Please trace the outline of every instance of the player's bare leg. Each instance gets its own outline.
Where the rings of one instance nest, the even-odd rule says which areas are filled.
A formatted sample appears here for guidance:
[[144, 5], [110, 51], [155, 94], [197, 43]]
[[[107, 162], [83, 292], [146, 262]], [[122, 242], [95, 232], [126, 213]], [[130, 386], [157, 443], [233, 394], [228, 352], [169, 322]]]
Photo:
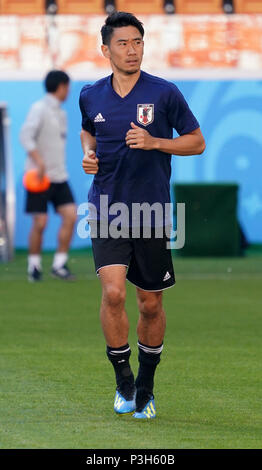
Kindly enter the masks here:
[[162, 292], [148, 292], [137, 288], [137, 298], [140, 315], [137, 327], [139, 355], [139, 369], [135, 384], [137, 389], [136, 404], [136, 412], [133, 416], [138, 418], [151, 417], [155, 417], [155, 407], [153, 399], [154, 376], [156, 368], [160, 361], [160, 358], [163, 347], [163, 342], [166, 325], [166, 318], [162, 303]]
[[155, 347], [163, 342], [164, 335], [166, 326], [166, 318], [162, 303], [162, 298], [163, 296], [162, 291], [158, 292], [148, 292], [137, 288], [137, 298], [138, 306], [140, 314], [137, 327], [138, 340], [143, 344], [150, 346]]
[[61, 216], [62, 222], [58, 234], [58, 245], [57, 252], [62, 253], [67, 253], [69, 249], [73, 234], [74, 228], [77, 218], [76, 210], [76, 206], [74, 203], [70, 203], [57, 207], [57, 212]]
[[52, 269], [52, 274], [62, 279], [69, 280], [73, 280], [74, 276], [70, 272], [66, 264], [68, 259], [68, 252], [72, 238], [75, 224], [77, 219], [76, 209], [76, 205], [73, 203], [69, 203], [57, 207], [57, 213], [61, 216], [62, 222], [58, 234], [58, 245], [57, 250], [54, 256], [53, 264]]
[[128, 342], [129, 321], [125, 309], [126, 287], [125, 289], [126, 277], [126, 267], [121, 265], [104, 266], [99, 270], [99, 274], [102, 286], [102, 299], [100, 313], [100, 319], [107, 345], [107, 355], [114, 368], [116, 377], [117, 389], [114, 406], [115, 411], [119, 413], [133, 412], [135, 408], [134, 395], [135, 390], [134, 383], [134, 377], [129, 363], [129, 359], [131, 352]]
[[128, 339], [129, 323], [125, 309], [126, 287], [125, 289], [126, 277], [126, 266], [105, 266], [98, 271], [102, 286], [102, 298], [100, 314], [101, 323], [105, 338], [108, 346], [118, 348], [127, 343]]
[[48, 218], [47, 214], [43, 213], [44, 214], [34, 214], [32, 220], [32, 225], [31, 230], [29, 236], [29, 244], [28, 267], [28, 279], [31, 281], [37, 281], [41, 280], [41, 274], [42, 270], [41, 261], [41, 252], [43, 236], [44, 230], [45, 230]]
[[34, 217], [33, 218], [31, 230], [29, 236], [29, 254], [32, 255], [40, 255], [42, 246], [42, 243], [43, 233], [46, 227], [47, 222], [48, 218], [47, 214], [36, 214], [32, 216]]

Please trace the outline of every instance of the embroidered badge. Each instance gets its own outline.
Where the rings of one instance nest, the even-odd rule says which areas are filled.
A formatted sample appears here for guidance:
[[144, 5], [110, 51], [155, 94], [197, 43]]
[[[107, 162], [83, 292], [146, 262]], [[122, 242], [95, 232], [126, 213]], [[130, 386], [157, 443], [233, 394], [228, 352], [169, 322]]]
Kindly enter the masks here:
[[138, 104], [137, 107], [137, 121], [141, 124], [145, 126], [149, 125], [150, 124], [154, 121], [154, 104]]

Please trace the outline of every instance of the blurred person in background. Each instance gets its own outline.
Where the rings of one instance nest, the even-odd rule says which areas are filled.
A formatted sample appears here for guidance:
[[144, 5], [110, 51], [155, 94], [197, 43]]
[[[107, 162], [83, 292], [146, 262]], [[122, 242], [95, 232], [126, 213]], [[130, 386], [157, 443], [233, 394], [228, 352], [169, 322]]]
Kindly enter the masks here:
[[46, 94], [43, 98], [32, 105], [21, 130], [20, 137], [21, 142], [27, 154], [25, 170], [37, 169], [40, 181], [46, 174], [51, 182], [49, 189], [43, 192], [35, 193], [27, 190], [25, 212], [32, 215], [32, 226], [29, 238], [28, 271], [28, 278], [31, 282], [42, 280], [41, 251], [44, 231], [47, 225], [48, 217], [48, 203], [52, 203], [55, 210], [61, 217], [61, 224], [58, 234], [58, 245], [55, 253], [51, 272], [52, 276], [65, 280], [73, 280], [74, 278], [67, 265], [68, 253], [76, 219], [76, 206], [68, 181], [68, 176], [65, 164], [65, 148], [67, 128], [66, 112], [60, 107], [69, 94], [70, 78], [64, 71], [52, 70], [47, 75], [44, 82]]

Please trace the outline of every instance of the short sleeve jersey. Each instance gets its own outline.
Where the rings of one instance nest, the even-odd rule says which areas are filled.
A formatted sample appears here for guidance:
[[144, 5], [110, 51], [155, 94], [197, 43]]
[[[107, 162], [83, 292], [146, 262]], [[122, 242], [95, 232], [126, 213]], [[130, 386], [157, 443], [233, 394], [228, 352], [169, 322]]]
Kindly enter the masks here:
[[[102, 79], [91, 85], [85, 85], [82, 89], [80, 95], [80, 108], [82, 115], [82, 128], [96, 137], [96, 155], [99, 161], [99, 169], [89, 190], [88, 199], [97, 209], [97, 219], [102, 218], [100, 211], [100, 195], [108, 195], [108, 207], [115, 203], [125, 203], [131, 212], [133, 203], [148, 203], [152, 205], [157, 202], [163, 206], [170, 201], [171, 155], [157, 150], [130, 149], [126, 144], [125, 137], [132, 121], [137, 125], [145, 129], [154, 137], [172, 139], [174, 128], [180, 136], [186, 134], [198, 128], [199, 124], [181, 93], [175, 85], [165, 80], [141, 71], [140, 77], [131, 91], [123, 98], [114, 91], [112, 84], [112, 75]], [[109, 216], [109, 220], [114, 218]]]

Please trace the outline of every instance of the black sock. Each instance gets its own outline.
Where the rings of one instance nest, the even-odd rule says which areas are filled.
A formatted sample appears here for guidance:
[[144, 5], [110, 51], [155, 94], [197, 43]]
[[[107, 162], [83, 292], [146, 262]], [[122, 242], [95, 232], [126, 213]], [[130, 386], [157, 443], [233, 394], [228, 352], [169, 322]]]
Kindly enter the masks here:
[[139, 368], [138, 375], [136, 379], [135, 383], [137, 390], [136, 403], [138, 412], [142, 409], [153, 394], [154, 380], [154, 376], [156, 368], [160, 361], [160, 358], [163, 347], [163, 342], [161, 345], [152, 347], [143, 344], [138, 341], [139, 354], [138, 358], [139, 362]]
[[117, 387], [126, 399], [130, 401], [133, 397], [134, 389], [134, 377], [129, 363], [129, 359], [131, 354], [131, 350], [128, 343], [120, 348], [115, 348], [108, 346], [106, 351], [108, 358], [112, 364], [114, 368], [116, 379]]

